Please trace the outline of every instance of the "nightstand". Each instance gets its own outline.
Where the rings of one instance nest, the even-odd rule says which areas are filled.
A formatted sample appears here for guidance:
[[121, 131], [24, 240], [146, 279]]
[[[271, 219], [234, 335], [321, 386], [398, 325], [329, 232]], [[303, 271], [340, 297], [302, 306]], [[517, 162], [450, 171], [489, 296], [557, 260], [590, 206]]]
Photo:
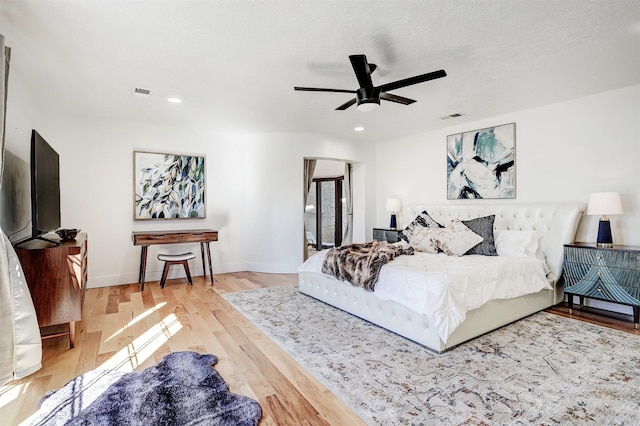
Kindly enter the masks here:
[[632, 306], [633, 312], [634, 329], [640, 329], [640, 246], [631, 246], [615, 245], [610, 248], [599, 247], [595, 244], [585, 243], [564, 244], [564, 263], [563, 267], [564, 291], [568, 296], [569, 313], [573, 311], [573, 295], [579, 296], [581, 309], [583, 307], [584, 297]]
[[400, 241], [399, 235], [400, 229], [380, 228], [373, 228], [373, 239], [379, 241], [386, 241], [390, 243], [394, 243]]

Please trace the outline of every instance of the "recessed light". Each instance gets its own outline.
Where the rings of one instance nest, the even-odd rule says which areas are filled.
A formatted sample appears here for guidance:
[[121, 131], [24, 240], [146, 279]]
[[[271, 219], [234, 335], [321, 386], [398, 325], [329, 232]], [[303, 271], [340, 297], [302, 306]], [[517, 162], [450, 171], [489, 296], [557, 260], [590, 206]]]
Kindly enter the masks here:
[[361, 132], [364, 131], [364, 127], [360, 126], [358, 126], [353, 129], [357, 132]]
[[175, 103], [180, 103], [182, 102], [181, 99], [175, 97], [171, 97], [167, 99], [168, 102]]

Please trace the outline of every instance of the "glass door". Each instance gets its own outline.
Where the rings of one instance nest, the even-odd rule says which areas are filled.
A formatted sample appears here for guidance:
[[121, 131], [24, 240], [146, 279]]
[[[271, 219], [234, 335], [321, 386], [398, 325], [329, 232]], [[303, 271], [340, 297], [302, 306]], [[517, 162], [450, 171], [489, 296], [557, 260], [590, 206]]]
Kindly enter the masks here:
[[343, 189], [343, 177], [335, 178], [322, 178], [314, 179], [310, 189], [305, 210], [305, 225], [308, 248], [311, 250], [321, 250], [341, 245], [344, 224], [346, 217], [345, 211], [346, 205], [342, 197]]

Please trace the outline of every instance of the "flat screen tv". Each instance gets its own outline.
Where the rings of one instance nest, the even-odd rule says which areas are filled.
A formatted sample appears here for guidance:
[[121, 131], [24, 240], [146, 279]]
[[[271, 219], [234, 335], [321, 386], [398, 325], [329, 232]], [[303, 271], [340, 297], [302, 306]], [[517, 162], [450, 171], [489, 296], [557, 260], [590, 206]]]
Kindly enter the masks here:
[[59, 155], [36, 130], [32, 130], [31, 140], [30, 163], [31, 193], [32, 235], [15, 244], [21, 244], [28, 241], [36, 239], [47, 241], [56, 244], [60, 244], [55, 240], [46, 239], [43, 235], [59, 228], [61, 224], [60, 203]]

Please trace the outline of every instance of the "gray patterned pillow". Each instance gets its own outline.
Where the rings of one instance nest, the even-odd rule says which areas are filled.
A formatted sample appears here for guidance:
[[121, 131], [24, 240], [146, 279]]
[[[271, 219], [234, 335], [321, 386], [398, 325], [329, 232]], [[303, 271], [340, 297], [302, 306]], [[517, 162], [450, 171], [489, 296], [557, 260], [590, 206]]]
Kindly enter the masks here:
[[398, 234], [401, 239], [408, 243], [409, 243], [414, 232], [415, 228], [419, 226], [429, 228], [442, 228], [442, 226], [431, 217], [427, 212], [428, 211], [423, 211], [402, 231]]
[[474, 232], [484, 238], [483, 241], [466, 252], [465, 255], [478, 254], [488, 256], [498, 256], [494, 240], [494, 232], [493, 228], [495, 219], [495, 215], [489, 215], [491, 216], [482, 217], [461, 222]]

